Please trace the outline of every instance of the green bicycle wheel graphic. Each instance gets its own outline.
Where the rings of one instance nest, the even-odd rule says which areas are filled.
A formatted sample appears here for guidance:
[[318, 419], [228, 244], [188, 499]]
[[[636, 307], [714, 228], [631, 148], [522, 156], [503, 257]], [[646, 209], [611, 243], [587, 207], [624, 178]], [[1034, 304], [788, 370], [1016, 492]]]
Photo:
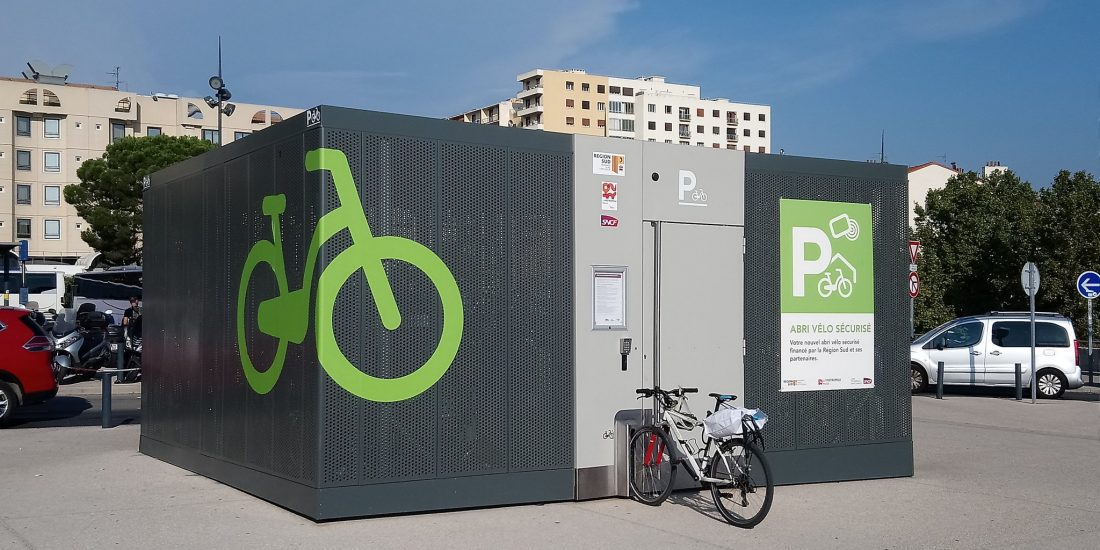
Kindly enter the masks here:
[[[311, 287], [322, 244], [345, 229], [351, 234], [352, 244], [333, 259], [319, 274], [314, 312], [318, 361], [330, 378], [348, 392], [364, 399], [381, 402], [402, 401], [419, 395], [437, 383], [451, 366], [460, 346], [464, 322], [461, 295], [455, 278], [442, 260], [427, 247], [413, 240], [394, 236], [376, 237], [372, 234], [344, 152], [334, 149], [322, 148], [307, 152], [305, 162], [307, 171], [328, 170], [332, 176], [341, 204], [320, 218], [310, 241], [301, 288], [289, 290], [281, 239], [279, 217], [285, 210], [285, 195], [265, 196], [262, 207], [264, 215], [271, 218], [273, 241], [261, 240], [252, 246], [242, 270], [237, 302], [237, 343], [242, 367], [250, 387], [259, 394], [267, 394], [275, 385], [283, 369], [288, 343], [301, 344], [308, 330]], [[335, 303], [341, 287], [360, 272], [368, 284], [383, 326], [388, 330], [396, 330], [401, 325], [401, 315], [383, 264], [385, 260], [406, 262], [424, 273], [437, 290], [442, 308], [443, 321], [438, 346], [424, 364], [409, 374], [394, 379], [370, 376], [348, 360], [339, 347], [333, 327]], [[251, 277], [261, 263], [266, 263], [275, 274], [278, 295], [260, 303], [257, 315], [258, 330], [278, 340], [275, 356], [262, 372], [252, 362], [247, 349], [246, 300]]]

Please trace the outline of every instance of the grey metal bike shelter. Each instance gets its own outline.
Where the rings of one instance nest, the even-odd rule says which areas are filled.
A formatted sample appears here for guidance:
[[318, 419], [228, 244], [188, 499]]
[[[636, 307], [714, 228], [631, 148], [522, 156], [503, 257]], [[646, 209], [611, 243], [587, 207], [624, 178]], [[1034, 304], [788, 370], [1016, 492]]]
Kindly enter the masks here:
[[[905, 331], [905, 169], [897, 166], [824, 160], [522, 130], [324, 106], [154, 174], [145, 195], [144, 271], [145, 325], [141, 452], [220, 481], [316, 520], [625, 495], [623, 457], [630, 426], [649, 404], [635, 399], [634, 389], [655, 383], [701, 387], [692, 408], [701, 414], [713, 405], [706, 392], [733, 393], [770, 414], [767, 452], [780, 484], [911, 475], [913, 467]], [[306, 153], [323, 148], [345, 155], [375, 247], [388, 235], [422, 244], [447, 267], [461, 294], [462, 335], [455, 357], [439, 380], [417, 395], [393, 401], [367, 400], [333, 379], [319, 359], [318, 278], [343, 251], [364, 250], [344, 228], [320, 244], [312, 270], [306, 269], [319, 218], [342, 207], [330, 171], [306, 169]], [[874, 215], [874, 388], [782, 393], [779, 371], [779, 202], [782, 197], [870, 204]], [[340, 286], [330, 316], [340, 355], [361, 372], [385, 381], [415, 374], [437, 350], [444, 324], [441, 294], [427, 272], [403, 260], [382, 261], [400, 313], [399, 327], [383, 327], [374, 291], [359, 271]], [[309, 328], [297, 344], [272, 337], [258, 327], [260, 305], [284, 292], [271, 263], [258, 263], [242, 285], [247, 258], [274, 238], [264, 198], [285, 196], [279, 226], [287, 292], [301, 288], [310, 272], [309, 304], [298, 311]], [[282, 371], [267, 392], [256, 392], [242, 365], [241, 344], [258, 371], [279, 362]], [[243, 288], [243, 322], [238, 323], [238, 302]]]

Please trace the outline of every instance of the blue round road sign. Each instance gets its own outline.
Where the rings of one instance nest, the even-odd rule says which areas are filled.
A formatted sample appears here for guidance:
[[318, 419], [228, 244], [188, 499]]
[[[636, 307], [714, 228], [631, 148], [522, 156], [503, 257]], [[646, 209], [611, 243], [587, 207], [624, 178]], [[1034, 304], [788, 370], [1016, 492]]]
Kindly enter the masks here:
[[1077, 281], [1077, 289], [1080, 294], [1087, 299], [1092, 299], [1100, 296], [1100, 274], [1093, 271], [1087, 271], [1080, 274]]

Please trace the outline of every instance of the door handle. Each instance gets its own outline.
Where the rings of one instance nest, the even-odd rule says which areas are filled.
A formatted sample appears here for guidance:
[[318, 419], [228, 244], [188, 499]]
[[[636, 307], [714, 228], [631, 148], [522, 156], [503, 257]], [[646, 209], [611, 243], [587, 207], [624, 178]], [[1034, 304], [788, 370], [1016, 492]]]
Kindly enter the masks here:
[[1001, 352], [996, 350], [991, 352], [990, 351], [990, 355], [999, 356], [1001, 355]]
[[971, 353], [970, 354], [974, 356], [981, 355], [981, 352], [979, 351], [973, 350], [969, 352]]

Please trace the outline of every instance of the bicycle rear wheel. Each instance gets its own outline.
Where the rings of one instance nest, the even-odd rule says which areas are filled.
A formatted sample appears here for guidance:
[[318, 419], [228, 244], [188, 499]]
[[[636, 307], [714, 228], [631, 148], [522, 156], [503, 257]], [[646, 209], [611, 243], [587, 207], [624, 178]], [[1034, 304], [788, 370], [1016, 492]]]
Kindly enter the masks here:
[[653, 506], [659, 505], [668, 498], [673, 488], [676, 470], [671, 454], [672, 450], [667, 435], [656, 426], [647, 426], [638, 430], [630, 439], [629, 472], [629, 484], [632, 496], [642, 503]]
[[709, 477], [726, 481], [710, 484], [713, 499], [718, 510], [729, 523], [741, 527], [750, 528], [761, 522], [769, 512], [773, 496], [773, 483], [770, 467], [762, 451], [754, 445], [739, 439], [723, 442], [711, 459]]

